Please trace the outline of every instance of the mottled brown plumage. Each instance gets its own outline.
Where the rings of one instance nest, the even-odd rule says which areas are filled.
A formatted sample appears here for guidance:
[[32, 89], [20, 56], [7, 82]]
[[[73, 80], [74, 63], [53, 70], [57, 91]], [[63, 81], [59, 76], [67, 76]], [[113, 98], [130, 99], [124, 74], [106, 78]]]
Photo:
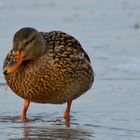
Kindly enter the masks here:
[[83, 49], [78, 41], [73, 37], [65, 33], [59, 31], [45, 32], [39, 32], [32, 28], [23, 28], [16, 33], [13, 40], [13, 47], [9, 54], [6, 57], [4, 61], [4, 69], [11, 65], [11, 61], [15, 62], [16, 60], [13, 54], [18, 51], [22, 54], [24, 60], [15, 71], [6, 73], [5, 78], [9, 86], [13, 91], [15, 93], [19, 96], [30, 101], [38, 103], [44, 103], [61, 104], [75, 99], [86, 92], [91, 86], [93, 82], [94, 78], [94, 74], [91, 65], [90, 60], [87, 54]]

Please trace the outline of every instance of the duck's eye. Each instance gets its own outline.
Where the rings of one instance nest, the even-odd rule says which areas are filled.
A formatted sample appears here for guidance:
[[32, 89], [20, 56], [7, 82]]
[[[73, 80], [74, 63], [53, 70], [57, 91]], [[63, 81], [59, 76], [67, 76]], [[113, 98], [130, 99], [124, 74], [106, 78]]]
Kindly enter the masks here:
[[25, 44], [26, 46], [30, 43], [35, 40], [36, 36], [35, 34], [33, 37], [28, 40], [26, 40]]
[[26, 47], [29, 43], [29, 41], [26, 41], [25, 43]]

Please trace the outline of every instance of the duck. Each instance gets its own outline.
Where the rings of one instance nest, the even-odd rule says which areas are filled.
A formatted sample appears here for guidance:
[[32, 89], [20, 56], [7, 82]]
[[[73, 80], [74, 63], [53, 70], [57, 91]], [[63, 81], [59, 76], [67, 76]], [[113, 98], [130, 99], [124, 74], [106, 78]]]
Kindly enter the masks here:
[[8, 54], [6, 56], [4, 60], [3, 67], [3, 71], [5, 79], [8, 85], [13, 92], [17, 95], [24, 99], [24, 105], [21, 114], [20, 118], [23, 122], [27, 120], [27, 111], [31, 102], [46, 104], [60, 104], [67, 103], [66, 109], [64, 113], [64, 118], [66, 119], [70, 118], [70, 112], [72, 101], [76, 99], [88, 91], [92, 86], [94, 79], [94, 73], [89, 56], [78, 41], [77, 39], [70, 35], [61, 31], [57, 31], [43, 32], [31, 27], [23, 27], [16, 32], [13, 38], [13, 42], [12, 47]]

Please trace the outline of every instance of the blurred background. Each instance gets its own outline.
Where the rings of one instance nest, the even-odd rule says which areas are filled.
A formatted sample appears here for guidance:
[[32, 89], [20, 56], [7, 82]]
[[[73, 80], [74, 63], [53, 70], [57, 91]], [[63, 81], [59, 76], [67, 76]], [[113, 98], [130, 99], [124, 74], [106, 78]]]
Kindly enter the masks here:
[[[1, 95], [0, 100], [0, 135], [3, 139], [14, 138], [12, 139], [43, 138], [78, 139], [113, 140], [130, 140], [140, 140], [140, 115], [139, 111], [140, 103], [140, 85], [139, 87], [140, 79], [140, 0], [39, 0], [30, 0], [26, 1], [16, 0], [0, 0], [0, 68], [0, 91]], [[68, 130], [64, 125], [64, 121], [51, 121], [61, 116], [64, 110], [65, 106], [41, 105], [34, 104], [30, 106], [29, 117], [34, 120], [25, 125], [16, 120], [15, 116], [19, 115], [22, 107], [22, 99], [13, 94], [11, 90], [4, 84], [5, 82], [2, 72], [3, 61], [6, 55], [11, 50], [13, 36], [17, 30], [23, 27], [33, 27], [40, 31], [47, 31], [58, 30], [66, 32], [77, 38], [89, 55], [95, 72], [96, 73], [95, 82], [92, 89], [74, 102], [72, 114], [71, 126]]]

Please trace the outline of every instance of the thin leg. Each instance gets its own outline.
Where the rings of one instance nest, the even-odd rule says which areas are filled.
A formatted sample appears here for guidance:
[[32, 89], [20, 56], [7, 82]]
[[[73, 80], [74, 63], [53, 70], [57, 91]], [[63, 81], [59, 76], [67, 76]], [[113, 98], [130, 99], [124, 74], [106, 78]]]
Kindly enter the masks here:
[[21, 118], [22, 121], [26, 121], [27, 119], [26, 115], [28, 108], [30, 104], [30, 101], [25, 99], [24, 102], [24, 106], [22, 111]]
[[71, 100], [67, 102], [67, 106], [66, 110], [64, 114], [64, 118], [66, 121], [70, 121], [70, 112], [72, 101], [73, 100]]

